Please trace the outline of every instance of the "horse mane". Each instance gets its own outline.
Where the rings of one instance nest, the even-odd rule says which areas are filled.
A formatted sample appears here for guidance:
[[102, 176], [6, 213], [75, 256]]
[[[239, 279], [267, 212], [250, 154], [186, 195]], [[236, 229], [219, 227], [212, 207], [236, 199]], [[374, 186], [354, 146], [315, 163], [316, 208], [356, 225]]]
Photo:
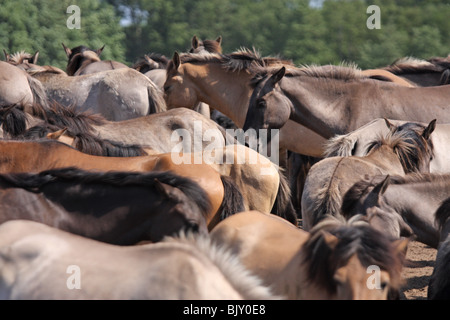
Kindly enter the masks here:
[[[336, 288], [333, 276], [338, 268], [345, 264], [355, 253], [364, 266], [377, 265], [380, 269], [385, 270], [389, 273], [391, 280], [390, 285], [391, 289], [399, 289], [403, 283], [401, 272], [403, 265], [404, 257], [396, 252], [390, 240], [381, 233], [369, 225], [365, 217], [358, 215], [348, 220], [340, 219], [332, 216], [328, 216], [311, 229], [309, 238], [304, 245], [305, 251], [305, 255], [302, 262], [307, 265], [307, 272], [309, 281], [325, 289], [331, 293], [336, 293]], [[332, 234], [340, 240], [333, 249], [325, 242], [326, 233]]]
[[56, 126], [61, 129], [66, 128], [74, 134], [81, 134], [93, 131], [93, 125], [103, 125], [108, 121], [101, 115], [92, 113], [88, 111], [82, 112], [77, 111], [75, 105], [66, 107], [55, 101], [51, 101], [49, 109], [41, 109], [39, 104], [35, 104], [36, 109], [43, 113], [40, 117], [44, 117], [48, 123]]
[[230, 283], [233, 288], [241, 295], [243, 299], [256, 300], [277, 300], [282, 298], [272, 293], [270, 288], [265, 285], [260, 278], [252, 274], [242, 263], [238, 256], [229, 248], [212, 240], [211, 238], [203, 235], [190, 232], [181, 231], [177, 236], [167, 236], [160, 242], [161, 246], [165, 243], [178, 243], [188, 245], [192, 250], [193, 254], [205, 256], [222, 272], [224, 276]]
[[75, 167], [68, 167], [70, 168], [54, 169], [48, 170], [37, 173], [18, 173], [0, 174], [0, 182], [12, 186], [36, 192], [50, 183], [66, 182], [90, 184], [104, 184], [117, 187], [132, 186], [136, 186], [148, 188], [157, 188], [157, 181], [179, 189], [189, 198], [196, 203], [205, 218], [211, 209], [211, 204], [205, 191], [194, 181], [188, 178], [180, 176], [169, 171], [163, 172], [146, 172], [146, 173], [123, 171], [125, 172], [115, 171], [102, 172], [81, 170]]
[[424, 161], [430, 160], [434, 153], [434, 148], [431, 140], [426, 140], [422, 135], [426, 127], [420, 124], [409, 122], [397, 127], [395, 130], [389, 132], [388, 135], [380, 137], [368, 145], [366, 153], [367, 154], [373, 150], [378, 150], [383, 144], [391, 147], [399, 159], [403, 168], [406, 173], [417, 172], [419, 169], [419, 164]]
[[325, 158], [338, 156], [339, 157], [345, 157], [353, 155], [352, 150], [354, 149], [357, 142], [355, 139], [350, 138], [350, 134], [343, 134], [341, 135], [336, 135], [325, 142], [324, 147], [325, 150], [323, 155]]
[[[293, 77], [304, 76], [321, 80], [329, 80], [350, 81], [355, 80], [370, 79], [370, 77], [363, 74], [356, 64], [352, 63], [343, 62], [339, 65], [304, 65], [300, 67], [288, 68], [286, 70], [285, 77]], [[250, 84], [255, 89], [261, 82], [263, 80], [279, 70], [280, 66], [272, 65], [271, 66], [255, 68], [253, 74]]]
[[142, 73], [145, 73], [151, 70], [158, 69], [166, 69], [169, 62], [169, 60], [166, 56], [159, 54], [155, 53], [152, 53], [148, 54], [143, 57], [139, 58], [131, 68], [132, 68]]
[[31, 59], [34, 56], [27, 52], [23, 50], [10, 55], [9, 56], [7, 62], [8, 62], [15, 65], [19, 65], [23, 63], [27, 60]]
[[6, 106], [0, 109], [0, 113], [1, 125], [3, 132], [8, 134], [13, 137], [17, 136], [23, 133], [26, 129], [27, 123], [27, 119], [26, 114], [23, 110], [23, 105], [19, 104], [11, 104], [13, 105]]
[[[120, 142], [101, 139], [94, 135], [88, 132], [79, 133], [73, 133], [68, 130], [64, 133], [74, 139], [74, 148], [79, 151], [90, 155], [112, 157], [130, 157], [143, 156], [148, 155], [140, 145], [126, 145]], [[30, 128], [21, 135], [14, 138], [16, 139], [29, 140], [45, 139], [49, 133], [50, 133], [60, 130], [60, 128], [56, 126], [47, 123], [43, 123]]]
[[430, 61], [425, 60], [412, 57], [408, 56], [409, 57], [403, 57], [398, 59], [388, 66], [381, 69], [391, 72], [396, 75], [402, 75], [408, 73], [418, 73], [416, 74], [431, 72], [441, 72], [444, 70], [439, 65]]
[[207, 63], [216, 63], [221, 65], [227, 72], [238, 72], [245, 71], [253, 73], [259, 71], [263, 68], [273, 66], [277, 66], [286, 65], [293, 66], [292, 62], [288, 60], [284, 60], [278, 57], [261, 57], [260, 53], [254, 48], [252, 49], [242, 48], [230, 54], [208, 53], [201, 54], [187, 53], [181, 54], [180, 57], [181, 63], [190, 63], [194, 64]]

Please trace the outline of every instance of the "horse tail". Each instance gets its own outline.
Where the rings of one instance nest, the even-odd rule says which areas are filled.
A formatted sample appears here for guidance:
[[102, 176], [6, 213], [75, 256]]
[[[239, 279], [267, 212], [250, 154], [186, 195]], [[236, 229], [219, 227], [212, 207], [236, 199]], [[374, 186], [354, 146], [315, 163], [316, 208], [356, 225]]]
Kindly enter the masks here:
[[236, 213], [240, 212], [245, 211], [244, 200], [243, 196], [240, 190], [231, 177], [221, 175], [221, 179], [224, 189], [224, 197], [221, 205], [219, 209], [220, 215], [220, 219], [222, 220]]
[[152, 80], [148, 79], [149, 83], [147, 86], [148, 99], [149, 105], [149, 110], [148, 114], [151, 114], [163, 112], [167, 110], [167, 107], [164, 98], [163, 92], [154, 84]]
[[288, 179], [283, 172], [279, 169], [279, 186], [275, 201], [272, 209], [272, 213], [285, 219], [290, 222], [296, 226], [298, 226], [298, 218], [297, 213], [292, 202], [291, 194], [291, 190]]
[[46, 110], [49, 109], [48, 97], [47, 95], [44, 87], [40, 81], [28, 75], [27, 79], [33, 96], [33, 102], [38, 105], [42, 108]]

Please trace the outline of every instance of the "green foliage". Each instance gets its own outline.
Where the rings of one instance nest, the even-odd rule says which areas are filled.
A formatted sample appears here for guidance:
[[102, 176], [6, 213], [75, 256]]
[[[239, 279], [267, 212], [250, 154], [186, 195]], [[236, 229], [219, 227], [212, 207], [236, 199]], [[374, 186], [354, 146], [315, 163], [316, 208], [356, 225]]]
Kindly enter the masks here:
[[[64, 69], [68, 60], [61, 44], [62, 43], [71, 48], [81, 45], [85, 45], [96, 49], [106, 44], [105, 48], [102, 54], [102, 59], [124, 60], [125, 50], [124, 43], [124, 33], [119, 23], [120, 19], [116, 14], [114, 8], [109, 4], [95, 0], [74, 0], [52, 1], [26, 0], [3, 0], [0, 9], [0, 48], [5, 50], [9, 53], [24, 51], [31, 53], [39, 50], [39, 65], [52, 65]], [[66, 12], [68, 6], [75, 5], [80, 7], [81, 21], [81, 29], [68, 29], [67, 20], [72, 14]]]
[[[183, 52], [190, 48], [191, 39], [195, 34], [202, 39], [215, 39], [220, 34], [223, 38], [224, 52], [232, 52], [242, 47], [255, 48], [265, 55], [276, 55], [293, 60], [297, 64], [336, 64], [344, 61], [357, 63], [361, 68], [373, 68], [388, 65], [400, 57], [409, 56], [425, 59], [437, 56], [447, 56], [450, 52], [450, 1], [434, 0], [427, 1], [411, 0], [249, 0], [65, 0], [61, 1], [17, 0], [3, 0], [0, 9], [0, 47], [10, 52], [25, 50], [32, 53], [40, 50], [40, 64], [49, 64], [64, 68], [66, 63], [66, 57], [61, 45], [63, 41], [69, 48], [84, 44], [95, 49], [107, 44], [101, 58], [116, 60], [131, 64], [144, 54], [154, 52], [171, 57], [175, 51]], [[367, 7], [372, 4], [381, 7], [381, 29], [368, 30], [366, 23], [368, 18]], [[67, 29], [66, 22], [70, 14], [66, 13], [67, 7], [74, 4], [81, 8], [81, 29]]]

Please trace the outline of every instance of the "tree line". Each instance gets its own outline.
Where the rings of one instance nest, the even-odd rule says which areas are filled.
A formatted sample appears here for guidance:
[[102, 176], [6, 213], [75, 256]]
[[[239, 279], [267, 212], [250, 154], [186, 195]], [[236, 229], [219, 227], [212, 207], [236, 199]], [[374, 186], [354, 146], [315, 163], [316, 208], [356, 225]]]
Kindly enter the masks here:
[[[174, 51], [186, 51], [190, 46], [191, 38], [195, 35], [202, 39], [215, 39], [220, 35], [223, 39], [222, 46], [225, 53], [231, 52], [243, 47], [256, 49], [263, 55], [278, 55], [299, 65], [308, 64], [338, 64], [342, 62], [352, 62], [365, 69], [383, 66], [393, 63], [396, 59], [407, 56], [425, 59], [438, 56], [447, 56], [450, 52], [450, 1], [436, 0], [421, 1], [417, 0], [264, 0], [72, 0], [52, 1], [30, 0], [3, 0], [0, 9], [0, 47], [10, 53], [23, 50], [32, 53], [39, 49], [39, 63], [65, 68], [66, 58], [61, 42], [70, 47], [84, 45], [96, 49], [106, 44], [102, 59], [114, 59], [131, 65], [140, 57], [148, 53], [158, 53], [171, 57]], [[367, 10], [370, 4], [380, 7], [380, 29], [367, 28], [367, 21], [371, 15]], [[72, 14], [66, 10], [71, 4], [80, 7], [80, 28], [69, 29], [67, 22]]]

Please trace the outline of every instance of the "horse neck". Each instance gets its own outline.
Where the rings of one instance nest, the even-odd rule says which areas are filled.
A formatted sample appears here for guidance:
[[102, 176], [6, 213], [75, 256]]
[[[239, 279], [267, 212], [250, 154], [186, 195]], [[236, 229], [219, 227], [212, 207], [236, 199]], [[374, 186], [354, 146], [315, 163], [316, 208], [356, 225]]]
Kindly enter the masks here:
[[251, 94], [251, 89], [248, 83], [252, 77], [244, 71], [236, 72], [228, 71], [223, 68], [218, 63], [210, 63], [200, 66], [195, 66], [191, 64], [185, 64], [185, 75], [189, 76], [192, 82], [197, 86], [198, 90], [197, 94], [200, 101], [205, 103], [229, 117], [238, 127], [242, 128], [244, 124], [247, 113], [248, 106]]
[[398, 157], [389, 146], [384, 145], [365, 156], [364, 158], [375, 164], [384, 170], [388, 173], [394, 175], [401, 175], [405, 174], [405, 170], [404, 170]]
[[327, 79], [319, 79], [307, 76], [295, 76], [293, 77], [285, 76], [280, 83], [280, 88], [283, 94], [287, 96], [292, 102], [294, 111], [291, 114], [290, 119], [301, 124], [328, 139], [338, 134], [349, 133], [349, 124], [341, 119], [351, 118], [346, 108], [347, 104], [347, 97], [352, 97], [355, 92], [354, 86], [346, 85], [335, 85], [337, 80]]
[[418, 183], [410, 183], [397, 185], [395, 184], [389, 186], [383, 196], [384, 201], [405, 219], [413, 230], [415, 235], [417, 236], [417, 240], [430, 246], [436, 248], [439, 241], [439, 232], [436, 228], [434, 214], [443, 201], [447, 199], [450, 192], [450, 181], [446, 181], [441, 183], [426, 182]]

